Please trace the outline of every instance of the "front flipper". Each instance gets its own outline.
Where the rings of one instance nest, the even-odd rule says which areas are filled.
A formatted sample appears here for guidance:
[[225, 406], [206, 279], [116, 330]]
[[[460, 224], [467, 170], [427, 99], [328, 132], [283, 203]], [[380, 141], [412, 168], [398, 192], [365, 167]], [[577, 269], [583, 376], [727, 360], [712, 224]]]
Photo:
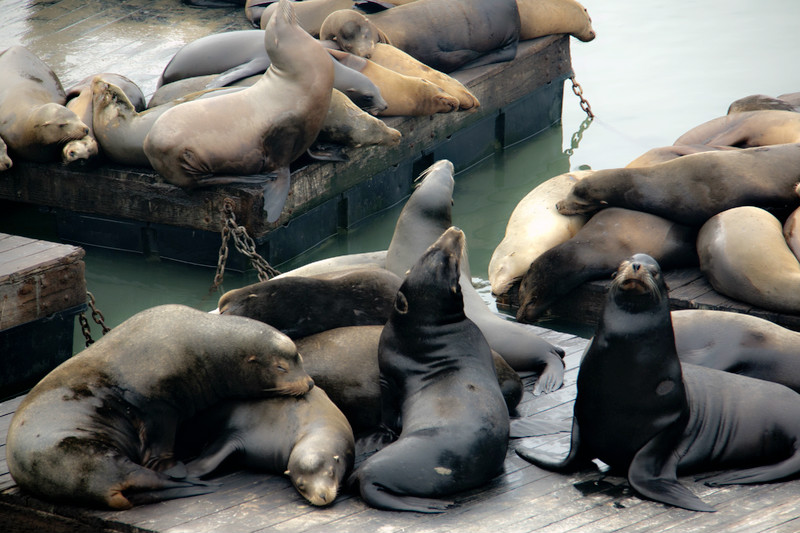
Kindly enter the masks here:
[[632, 488], [641, 495], [652, 500], [695, 511], [716, 512], [715, 508], [705, 503], [677, 480], [677, 466], [680, 458], [674, 451], [674, 434], [668, 429], [658, 434], [644, 445], [634, 456], [628, 470], [628, 480]]
[[592, 466], [592, 457], [587, 457], [582, 451], [580, 445], [579, 427], [576, 419], [573, 418], [570, 447], [570, 449], [566, 457], [560, 460], [553, 460], [546, 458], [541, 454], [538, 455], [529, 450], [522, 449], [517, 447], [515, 451], [522, 458], [538, 467], [548, 470], [563, 473], [571, 473], [579, 471]]
[[345, 152], [344, 146], [331, 143], [321, 143], [315, 141], [307, 150], [308, 156], [318, 161], [341, 162], [345, 162], [349, 160], [349, 158]]
[[197, 458], [187, 464], [186, 469], [189, 476], [199, 478], [211, 473], [219, 467], [223, 461], [233, 454], [242, 450], [242, 446], [235, 436], [227, 435], [219, 439], [212, 444]]
[[265, 183], [263, 192], [264, 198], [263, 210], [267, 212], [267, 221], [271, 223], [276, 221], [280, 216], [288, 196], [290, 185], [290, 169], [286, 167], [278, 169], [276, 179]]
[[238, 81], [258, 74], [262, 74], [266, 71], [270, 64], [270, 60], [268, 56], [254, 58], [250, 61], [231, 68], [218, 75], [214, 80], [207, 84], [205, 88], [209, 89], [229, 86]]

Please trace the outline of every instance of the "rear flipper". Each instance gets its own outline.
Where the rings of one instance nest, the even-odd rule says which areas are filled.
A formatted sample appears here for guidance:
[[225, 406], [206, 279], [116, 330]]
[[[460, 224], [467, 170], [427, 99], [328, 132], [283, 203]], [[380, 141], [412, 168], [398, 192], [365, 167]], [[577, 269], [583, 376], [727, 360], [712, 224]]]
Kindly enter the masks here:
[[782, 480], [797, 475], [800, 470], [800, 453], [795, 450], [795, 454], [783, 461], [773, 464], [747, 469], [730, 471], [708, 477], [702, 480], [708, 486], [718, 486], [734, 484], [743, 484], [764, 483]]
[[137, 505], [210, 493], [215, 491], [218, 485], [205, 482], [195, 478], [176, 479], [164, 474], [142, 467], [130, 475], [123, 485], [127, 488], [120, 490], [112, 487], [106, 501], [111, 508], [120, 509], [126, 509], [133, 505]]
[[360, 487], [361, 497], [371, 506], [379, 509], [399, 511], [405, 511], [425, 513], [441, 513], [453, 505], [453, 501], [418, 497], [394, 494], [376, 483], [362, 483]]
[[518, 455], [527, 461], [541, 468], [552, 471], [563, 473], [571, 473], [586, 469], [595, 465], [591, 462], [592, 457], [586, 457], [580, 448], [580, 438], [577, 420], [573, 418], [571, 437], [570, 449], [566, 457], [560, 460], [554, 460], [545, 456], [550, 454], [533, 453], [533, 451], [518, 447], [515, 450]]
[[267, 221], [271, 223], [276, 221], [280, 216], [288, 196], [290, 185], [290, 168], [284, 167], [275, 172], [277, 177], [273, 180], [265, 183], [263, 192], [264, 200], [263, 209], [267, 214]]
[[195, 496], [212, 493], [216, 490], [217, 486], [205, 485], [191, 485], [191, 486], [154, 490], [142, 492], [132, 492], [125, 495], [130, 503], [134, 505], [140, 505], [154, 503], [167, 500]]

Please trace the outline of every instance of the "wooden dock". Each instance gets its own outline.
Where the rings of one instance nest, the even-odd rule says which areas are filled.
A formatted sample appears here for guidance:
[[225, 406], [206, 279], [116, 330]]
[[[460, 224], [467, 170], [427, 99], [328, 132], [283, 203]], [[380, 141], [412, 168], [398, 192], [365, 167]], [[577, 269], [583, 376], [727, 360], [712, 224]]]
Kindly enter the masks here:
[[[4, 517], [24, 518], [16, 531], [95, 531], [201, 533], [343, 532], [376, 531], [381, 533], [450, 531], [482, 533], [497, 532], [575, 533], [620, 532], [671, 532], [716, 531], [751, 533], [795, 533], [800, 530], [800, 480], [763, 485], [710, 488], [687, 476], [680, 481], [717, 509], [716, 513], [692, 512], [641, 499], [630, 492], [626, 480], [593, 472], [567, 476], [540, 470], [514, 454], [516, 446], [544, 447], [549, 451], [567, 451], [578, 363], [588, 340], [568, 334], [536, 327], [538, 334], [565, 349], [567, 370], [563, 389], [537, 398], [527, 391], [518, 414], [545, 421], [564, 431], [538, 437], [512, 440], [503, 473], [483, 488], [456, 495], [454, 507], [439, 515], [380, 511], [367, 506], [358, 495], [346, 492], [340, 495], [330, 508], [315, 508], [304, 501], [285, 477], [244, 471], [230, 473], [215, 479], [221, 484], [216, 493], [144, 506], [121, 512], [100, 511], [47, 503], [22, 493], [10, 477], [4, 458], [5, 438], [10, 420], [21, 397], [0, 404], [0, 482], [0, 527]], [[28, 518], [40, 529], [20, 529]], [[532, 378], [525, 378], [526, 390], [532, 390]]]
[[[167, 183], [151, 169], [125, 167], [113, 164], [65, 166], [16, 161], [0, 182], [0, 199], [55, 208], [62, 241], [120, 249], [198, 264], [216, 265], [225, 198], [233, 199], [236, 219], [255, 239], [260, 254], [273, 264], [284, 262], [333, 235], [398, 202], [411, 193], [413, 179], [436, 159], [449, 158], [459, 170], [560, 121], [563, 83], [572, 73], [568, 35], [555, 35], [522, 42], [513, 61], [452, 73], [480, 99], [480, 109], [428, 116], [386, 118], [385, 122], [403, 133], [400, 146], [347, 149], [349, 160], [341, 163], [298, 162], [293, 166], [292, 183], [286, 206], [278, 222], [268, 224], [262, 210], [262, 189], [254, 186], [220, 186], [188, 192]], [[0, 47], [23, 43], [51, 66], [67, 88], [89, 75], [105, 72], [124, 74], [139, 84], [148, 97], [155, 89], [155, 81], [171, 57], [182, 45], [204, 35], [249, 27], [242, 8], [205, 9], [188, 7], [175, 0], [116, 2], [65, 0], [20, 4], [9, 0], [0, 0], [0, 9], [13, 14], [0, 31]]]
[[87, 291], [84, 275], [84, 250], [78, 247], [0, 233], [0, 369], [0, 399], [28, 388], [56, 366], [72, 355], [74, 316], [86, 308]]

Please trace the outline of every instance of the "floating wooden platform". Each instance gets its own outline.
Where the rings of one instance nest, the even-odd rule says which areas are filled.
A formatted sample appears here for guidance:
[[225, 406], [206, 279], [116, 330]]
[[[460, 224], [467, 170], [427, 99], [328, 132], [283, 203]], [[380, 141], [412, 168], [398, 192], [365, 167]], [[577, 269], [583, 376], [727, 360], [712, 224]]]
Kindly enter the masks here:
[[84, 250], [78, 247], [60, 244], [0, 233], [0, 369], [0, 399], [30, 386], [52, 369], [72, 355], [74, 315], [86, 309], [86, 284], [84, 276]]
[[[625, 479], [590, 472], [567, 476], [544, 471], [519, 458], [513, 451], [517, 446], [544, 447], [549, 451], [567, 451], [578, 364], [588, 340], [568, 334], [536, 327], [536, 333], [565, 349], [567, 370], [564, 388], [552, 394], [536, 397], [527, 391], [518, 411], [565, 430], [536, 438], [512, 439], [503, 474], [483, 488], [454, 496], [455, 506], [440, 515], [390, 512], [371, 509], [356, 494], [342, 493], [330, 508], [315, 508], [304, 502], [285, 477], [240, 471], [215, 479], [221, 484], [216, 493], [144, 506], [118, 512], [100, 511], [48, 503], [23, 494], [10, 477], [4, 457], [5, 438], [10, 420], [21, 397], [0, 404], [0, 526], [4, 515], [29, 518], [39, 527], [30, 531], [101, 531], [190, 533], [299, 532], [351, 533], [355, 531], [402, 532], [546, 532], [593, 533], [611, 531], [626, 532], [677, 532], [714, 531], [757, 533], [795, 533], [800, 530], [800, 480], [763, 485], [710, 488], [687, 477], [680, 480], [718, 511], [714, 513], [698, 513], [644, 500], [632, 494]], [[533, 378], [525, 378], [526, 390], [531, 391]]]
[[[0, 199], [51, 207], [58, 211], [60, 237], [65, 241], [133, 251], [193, 263], [216, 265], [224, 199], [234, 199], [236, 220], [255, 238], [259, 253], [273, 264], [284, 262], [344, 229], [394, 204], [411, 194], [413, 179], [436, 159], [447, 158], [460, 170], [501, 149], [548, 128], [560, 120], [564, 79], [572, 75], [568, 36], [558, 35], [522, 42], [513, 61], [453, 73], [481, 100], [480, 109], [421, 117], [390, 117], [385, 121], [404, 135], [399, 147], [366, 147], [348, 150], [349, 161], [340, 163], [299, 162], [294, 166], [289, 199], [278, 222], [268, 224], [262, 210], [262, 189], [251, 186], [216, 187], [188, 192], [167, 183], [151, 169], [124, 167], [111, 164], [64, 167], [58, 164], [41, 165], [17, 160], [0, 182]], [[12, 11], [12, 23], [0, 29], [0, 44], [25, 44], [51, 66], [67, 87], [89, 75], [104, 72], [122, 73], [141, 85], [146, 95], [155, 90], [155, 81], [171, 57], [184, 43], [214, 32], [249, 28], [242, 9], [198, 9], [181, 5], [177, 0], [139, 1], [122, 3], [63, 1], [33, 2], [25, 6], [0, 1]]]
[[[688, 268], [664, 272], [664, 278], [669, 288], [670, 307], [674, 310], [693, 309], [719, 310], [747, 314], [768, 320], [787, 328], [800, 331], [800, 315], [780, 313], [753, 306], [743, 302], [729, 298], [716, 292], [698, 268]], [[596, 325], [603, 308], [606, 293], [611, 282], [610, 279], [587, 282], [577, 288], [550, 308], [548, 315], [562, 318], [588, 325]], [[501, 296], [496, 299], [498, 309], [515, 315], [519, 307], [518, 291], [520, 283], [516, 283], [507, 294]]]

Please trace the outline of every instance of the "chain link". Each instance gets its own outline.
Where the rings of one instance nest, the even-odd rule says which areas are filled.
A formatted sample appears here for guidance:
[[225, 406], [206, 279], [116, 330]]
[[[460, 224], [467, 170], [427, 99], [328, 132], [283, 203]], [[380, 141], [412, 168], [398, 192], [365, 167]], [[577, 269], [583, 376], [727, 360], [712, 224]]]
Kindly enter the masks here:
[[568, 148], [563, 152], [568, 156], [573, 156], [574, 150], [578, 148], [581, 141], [584, 133], [592, 122], [594, 118], [590, 117], [586, 117], [580, 125], [578, 130], [572, 135], [571, 139], [570, 148]]
[[590, 105], [583, 95], [583, 90], [580, 84], [576, 80], [574, 75], [569, 78], [572, 83], [572, 90], [575, 95], [580, 99], [580, 106], [583, 111], [587, 114], [588, 118], [593, 119], [595, 116], [592, 111]]
[[[103, 336], [111, 330], [105, 325], [103, 314], [96, 308], [95, 299], [91, 292], [87, 291], [87, 302], [92, 311], [91, 314], [93, 321], [97, 324], [101, 326]], [[90, 325], [86, 317], [84, 312], [80, 312], [78, 319], [81, 327], [81, 330], [85, 338], [85, 346], [87, 347], [94, 343], [91, 333]]]
[[257, 273], [259, 281], [265, 281], [280, 274], [278, 270], [274, 269], [257, 251], [255, 242], [248, 234], [245, 228], [237, 224], [233, 210], [235, 205], [233, 199], [225, 198], [222, 209], [224, 218], [221, 234], [222, 240], [220, 248], [216, 274], [211, 288], [211, 292], [218, 290], [223, 281], [225, 267], [229, 252], [228, 241], [232, 236], [237, 250], [248, 258]]

